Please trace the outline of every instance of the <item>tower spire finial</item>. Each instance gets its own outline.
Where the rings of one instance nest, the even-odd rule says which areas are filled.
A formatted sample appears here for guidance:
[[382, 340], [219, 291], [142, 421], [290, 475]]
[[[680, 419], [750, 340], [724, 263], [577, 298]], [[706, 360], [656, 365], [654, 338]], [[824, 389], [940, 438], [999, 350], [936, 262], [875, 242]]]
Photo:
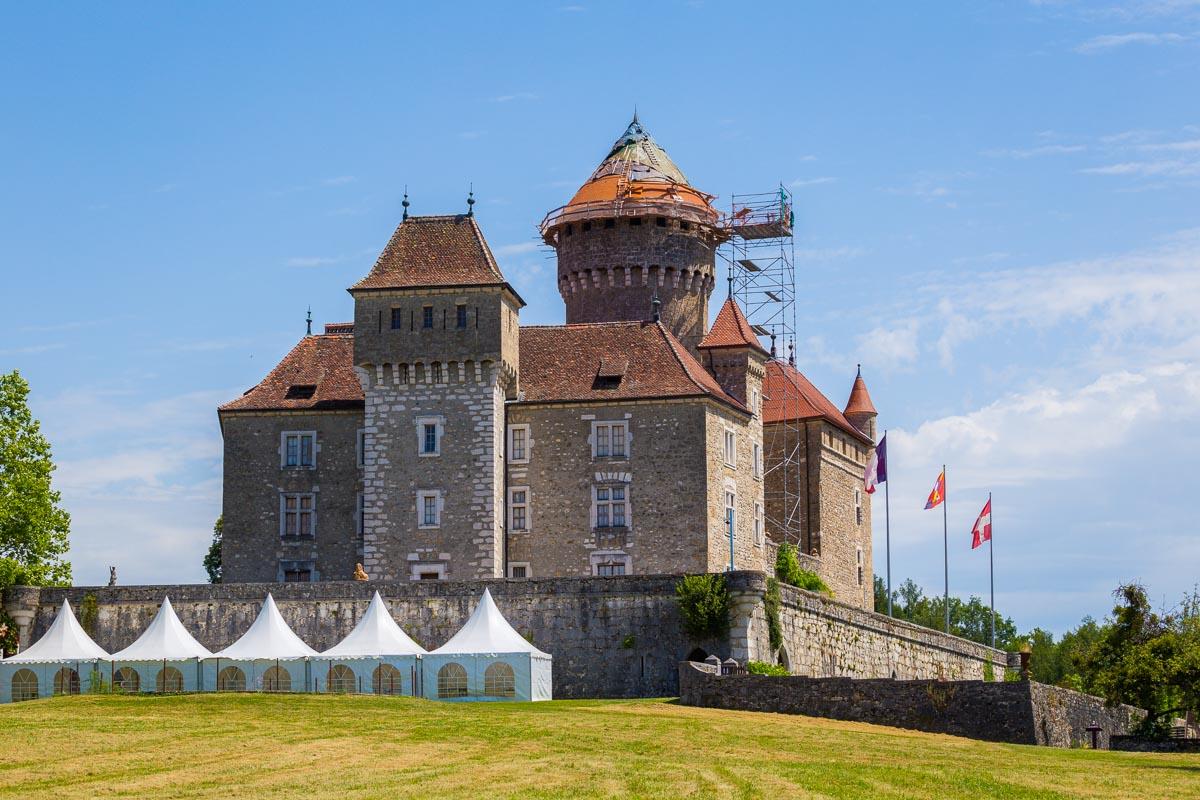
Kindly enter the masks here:
[[306, 335], [312, 336], [312, 320], [311, 305], [308, 306], [306, 321]]
[[861, 378], [861, 363], [857, 364], [857, 371], [856, 378]]
[[734, 280], [734, 276], [732, 266], [730, 266], [727, 276], [728, 290], [728, 297], [732, 299], [733, 286]]
[[469, 192], [467, 201], [468, 207], [467, 217], [473, 217], [473, 207], [476, 201], [473, 196], [473, 181], [469, 186]]
[[635, 103], [633, 116], [632, 121], [633, 124], [640, 124], [639, 119], [637, 107], [636, 103]]
[[408, 210], [410, 203], [408, 199], [407, 188], [407, 184], [404, 187], [404, 193], [402, 202], [403, 212], [402, 217], [402, 221], [406, 221], [409, 215]]
[[652, 321], [658, 323], [661, 319], [661, 300], [660, 300], [656, 289], [651, 299], [652, 313]]
[[788, 360], [789, 366], [795, 367], [795, 348], [794, 341], [788, 343]]

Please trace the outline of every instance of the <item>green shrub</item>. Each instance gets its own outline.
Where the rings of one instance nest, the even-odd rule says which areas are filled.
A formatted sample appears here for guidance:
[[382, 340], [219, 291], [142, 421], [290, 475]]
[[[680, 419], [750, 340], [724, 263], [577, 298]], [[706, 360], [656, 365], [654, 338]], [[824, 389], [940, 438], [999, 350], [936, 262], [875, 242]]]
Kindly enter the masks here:
[[633, 649], [636, 645], [636, 637], [632, 634], [627, 634], [623, 639], [621, 644], [622, 648], [627, 649]]
[[768, 578], [767, 585], [767, 590], [764, 596], [764, 607], [768, 628], [770, 651], [773, 655], [782, 646], [782, 629], [779, 612], [781, 602], [779, 582], [776, 578]]
[[995, 674], [994, 665], [990, 659], [984, 662], [983, 673], [983, 679], [987, 682], [995, 682]]
[[790, 675], [789, 670], [781, 665], [758, 661], [748, 661], [746, 667], [748, 672], [752, 674], [782, 677]]
[[92, 593], [88, 593], [84, 598], [80, 605], [78, 612], [77, 619], [80, 625], [88, 635], [94, 637], [96, 634], [96, 627], [98, 622], [99, 614], [96, 595]]
[[832, 597], [834, 593], [816, 573], [802, 568], [799, 563], [798, 552], [795, 546], [789, 543], [785, 543], [778, 548], [775, 567], [776, 577], [782, 582], [801, 589], [820, 592]]
[[730, 622], [729, 617], [731, 601], [725, 575], [721, 574], [684, 575], [676, 584], [675, 591], [681, 614], [684, 631], [695, 639], [722, 637], [729, 630]]

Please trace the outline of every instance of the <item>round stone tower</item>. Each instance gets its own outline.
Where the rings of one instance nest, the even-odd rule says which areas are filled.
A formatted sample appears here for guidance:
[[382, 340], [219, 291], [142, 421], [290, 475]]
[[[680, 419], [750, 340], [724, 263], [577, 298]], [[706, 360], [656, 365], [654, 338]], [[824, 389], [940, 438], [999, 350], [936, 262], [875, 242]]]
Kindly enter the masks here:
[[565, 302], [567, 324], [651, 319], [654, 296], [660, 300], [660, 320], [693, 351], [707, 329], [707, 305], [714, 284], [716, 247], [725, 237], [710, 195], [694, 189], [663, 149], [650, 137], [636, 116], [594, 173], [566, 205], [549, 213], [540, 225], [544, 241], [556, 249], [559, 290]]

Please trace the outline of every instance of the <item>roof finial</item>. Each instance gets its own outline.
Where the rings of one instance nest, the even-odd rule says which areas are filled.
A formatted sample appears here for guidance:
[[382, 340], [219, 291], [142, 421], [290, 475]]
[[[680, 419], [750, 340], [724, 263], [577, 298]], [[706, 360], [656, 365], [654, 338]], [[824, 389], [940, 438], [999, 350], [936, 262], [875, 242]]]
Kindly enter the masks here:
[[473, 217], [473, 205], [475, 204], [475, 200], [473, 196], [473, 183], [470, 184], [468, 199], [467, 200], [468, 208], [467, 217]]
[[728, 297], [732, 298], [733, 287], [734, 279], [734, 275], [732, 269], [730, 265], [727, 276], [728, 290]]
[[861, 364], [860, 362], [857, 366], [857, 371], [856, 378], [861, 378]]
[[770, 352], [771, 358], [773, 359], [777, 357], [776, 339], [776, 335], [773, 329], [770, 334], [771, 343]]
[[635, 102], [633, 117], [632, 122], [634, 124], [640, 124], [638, 115], [637, 106]]
[[656, 290], [653, 295], [651, 303], [652, 309], [652, 321], [656, 323], [660, 321], [661, 317], [661, 303]]
[[306, 335], [312, 336], [312, 322], [311, 305], [309, 305], [307, 311], [306, 322], [307, 330]]
[[789, 366], [795, 367], [795, 354], [794, 341], [788, 344], [788, 352], [789, 350], [788, 360]]
[[404, 189], [404, 193], [402, 202], [403, 212], [402, 217], [402, 221], [406, 221], [409, 215], [408, 210], [410, 203], [408, 199], [407, 186], [405, 185]]

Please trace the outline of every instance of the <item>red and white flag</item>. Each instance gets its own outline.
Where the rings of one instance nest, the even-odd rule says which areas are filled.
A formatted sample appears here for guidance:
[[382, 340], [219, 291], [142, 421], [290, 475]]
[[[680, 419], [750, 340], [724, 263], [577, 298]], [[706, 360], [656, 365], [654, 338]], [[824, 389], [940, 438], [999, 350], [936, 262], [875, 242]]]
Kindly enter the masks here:
[[972, 550], [980, 547], [983, 542], [991, 540], [992, 534], [992, 518], [991, 499], [989, 499], [981, 511], [973, 529]]

